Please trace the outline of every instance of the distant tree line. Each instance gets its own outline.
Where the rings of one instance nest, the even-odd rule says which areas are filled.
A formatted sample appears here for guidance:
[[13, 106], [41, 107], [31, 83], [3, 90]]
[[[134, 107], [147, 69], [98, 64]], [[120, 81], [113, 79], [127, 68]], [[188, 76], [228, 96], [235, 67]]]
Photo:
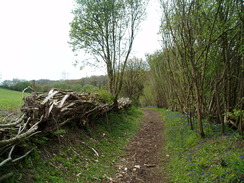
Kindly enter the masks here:
[[18, 79], [8, 80], [3, 81], [0, 86], [2, 88], [19, 91], [22, 91], [29, 86], [30, 86], [35, 90], [39, 92], [46, 92], [50, 90], [52, 88], [58, 88], [66, 90], [71, 90], [79, 92], [88, 92], [97, 90], [102, 89], [100, 88], [106, 89], [108, 80], [106, 76], [92, 76], [90, 77], [82, 78], [77, 80], [73, 80], [57, 81], [45, 79], [27, 81], [27, 80]]
[[21, 91], [28, 87], [29, 85], [30, 87], [32, 82], [30, 81], [19, 79], [14, 79], [12, 80], [6, 80], [1, 83], [0, 87], [3, 88], [12, 90]]

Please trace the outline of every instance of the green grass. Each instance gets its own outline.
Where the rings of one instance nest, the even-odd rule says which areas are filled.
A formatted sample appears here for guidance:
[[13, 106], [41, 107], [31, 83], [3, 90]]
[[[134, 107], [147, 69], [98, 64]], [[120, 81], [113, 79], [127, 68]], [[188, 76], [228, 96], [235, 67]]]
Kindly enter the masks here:
[[[13, 111], [17, 109], [23, 105], [22, 97], [22, 93], [21, 92], [9, 90], [0, 88], [0, 110], [2, 110]], [[26, 97], [26, 94], [25, 95]]]
[[[167, 171], [169, 182], [194, 183], [202, 183], [200, 182], [208, 183], [217, 182], [236, 183], [244, 181], [244, 164], [243, 141], [241, 137], [234, 131], [228, 128], [225, 136], [220, 135], [220, 125], [210, 125], [204, 121], [204, 129], [207, 136], [204, 140], [200, 138], [196, 130], [191, 130], [185, 116], [179, 113], [166, 110], [160, 109], [162, 113], [165, 124], [165, 131], [166, 145], [164, 151], [164, 155], [163, 159], [168, 162], [168, 167], [163, 171]], [[197, 125], [195, 121], [195, 129], [197, 129]]]
[[[107, 120], [103, 118], [96, 121], [96, 125], [93, 125], [86, 129], [80, 129], [74, 124], [63, 130], [59, 130], [55, 135], [36, 138], [35, 143], [38, 147], [32, 154], [16, 165], [11, 164], [7, 167], [6, 172], [13, 170], [14, 172], [14, 176], [5, 182], [35, 182], [39, 183], [43, 182], [47, 183], [50, 182], [60, 183], [65, 182], [69, 183], [78, 182], [92, 183], [109, 182], [107, 178], [116, 174], [116, 164], [119, 160], [119, 156], [123, 154], [124, 152], [123, 148], [125, 147], [129, 140], [137, 130], [141, 121], [142, 121], [143, 114], [140, 109], [133, 108], [128, 111], [122, 111], [118, 113], [110, 113]], [[100, 155], [98, 156], [94, 155], [96, 154], [92, 148]], [[64, 143], [58, 143], [61, 141], [69, 141]], [[45, 147], [45, 152], [42, 147]]]

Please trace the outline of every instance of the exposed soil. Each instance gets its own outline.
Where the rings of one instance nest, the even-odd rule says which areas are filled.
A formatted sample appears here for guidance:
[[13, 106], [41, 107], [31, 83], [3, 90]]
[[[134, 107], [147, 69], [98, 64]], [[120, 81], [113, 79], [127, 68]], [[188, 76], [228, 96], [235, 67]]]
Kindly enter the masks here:
[[116, 176], [116, 181], [114, 182], [121, 183], [159, 183], [166, 182], [165, 178], [163, 174], [162, 167], [164, 166], [162, 160], [161, 162], [162, 156], [164, 139], [163, 141], [163, 123], [161, 119], [160, 114], [156, 111], [152, 109], [144, 109], [144, 119], [139, 130], [126, 148], [125, 151], [126, 151], [125, 156], [121, 157], [121, 161], [118, 167], [118, 173]]

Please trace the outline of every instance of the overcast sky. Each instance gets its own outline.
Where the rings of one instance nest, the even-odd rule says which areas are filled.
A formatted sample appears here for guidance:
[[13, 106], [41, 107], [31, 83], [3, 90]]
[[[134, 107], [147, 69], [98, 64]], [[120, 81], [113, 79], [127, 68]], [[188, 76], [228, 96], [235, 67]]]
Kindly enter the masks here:
[[[50, 79], [54, 80], [65, 79], [78, 79], [86, 76], [106, 74], [103, 69], [87, 68], [80, 70], [79, 67], [74, 67], [73, 64], [76, 59], [68, 43], [69, 39], [69, 32], [70, 28], [69, 24], [72, 20], [73, 16], [71, 12], [73, 8], [73, 0], [0, 0], [0, 81], [16, 78], [29, 80], [36, 79]], [[145, 53], [151, 53], [160, 48], [158, 32], [160, 23], [160, 12], [157, 0], [151, 0], [148, 9], [148, 16], [145, 22], [142, 23], [141, 30], [137, 36], [133, 46], [133, 55], [140, 58], [144, 58]]]

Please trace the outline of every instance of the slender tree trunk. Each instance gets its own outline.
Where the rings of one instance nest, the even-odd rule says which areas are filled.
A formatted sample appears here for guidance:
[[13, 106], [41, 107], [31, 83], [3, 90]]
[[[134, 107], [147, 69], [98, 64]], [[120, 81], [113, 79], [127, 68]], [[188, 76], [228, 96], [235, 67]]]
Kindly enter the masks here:
[[190, 111], [190, 122], [191, 130], [194, 130], [193, 121], [192, 111], [191, 113]]
[[107, 60], [107, 68], [108, 78], [109, 82], [108, 80], [109, 84], [108, 82], [109, 86], [109, 90], [112, 95], [114, 95], [114, 77], [111, 61], [109, 60]]
[[203, 131], [202, 118], [202, 102], [199, 90], [197, 83], [195, 84], [196, 90], [197, 106], [197, 111], [198, 123], [199, 131], [201, 138], [204, 138], [205, 136], [204, 129]]
[[221, 107], [219, 100], [219, 94], [216, 93], [216, 97], [217, 107], [217, 111], [219, 119], [221, 123], [221, 132], [223, 136], [225, 132], [224, 120], [221, 112], [220, 105]]

